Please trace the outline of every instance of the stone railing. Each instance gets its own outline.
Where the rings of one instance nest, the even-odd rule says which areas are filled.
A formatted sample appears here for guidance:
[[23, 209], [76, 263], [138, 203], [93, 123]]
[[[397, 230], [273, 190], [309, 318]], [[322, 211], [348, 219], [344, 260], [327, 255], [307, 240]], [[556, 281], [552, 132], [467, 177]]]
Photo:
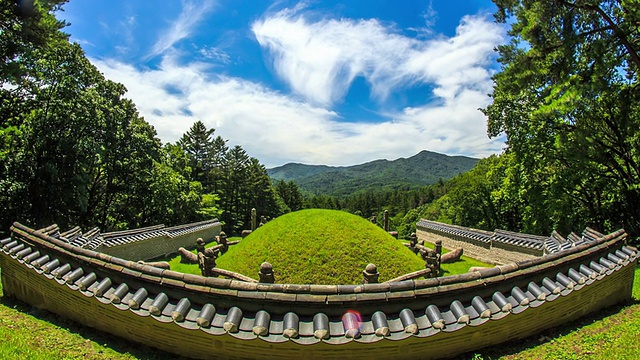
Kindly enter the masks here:
[[[637, 249], [624, 245], [626, 234], [621, 230], [568, 249], [532, 259], [474, 271], [465, 274], [425, 279], [351, 285], [284, 284], [242, 281], [186, 274], [154, 267], [76, 246], [60, 239], [15, 223], [12, 229], [12, 238], [0, 241], [0, 260], [4, 293], [96, 328], [168, 351], [193, 357], [294, 358], [314, 356], [324, 358], [405, 358], [409, 355], [418, 358], [447, 356], [529, 335], [576, 318], [592, 311], [630, 298], [634, 271], [638, 256]], [[477, 327], [478, 331], [461, 331], [468, 327]]]
[[585, 229], [581, 237], [573, 233], [566, 239], [555, 231], [549, 236], [539, 236], [496, 229], [492, 232], [453, 225], [422, 219], [416, 225], [417, 233], [419, 238], [428, 242], [443, 241], [444, 246], [449, 249], [458, 248], [463, 248], [465, 253], [472, 257], [491, 263], [505, 263], [529, 259], [556, 252], [565, 250], [578, 245], [591, 242], [604, 235], [590, 228]]

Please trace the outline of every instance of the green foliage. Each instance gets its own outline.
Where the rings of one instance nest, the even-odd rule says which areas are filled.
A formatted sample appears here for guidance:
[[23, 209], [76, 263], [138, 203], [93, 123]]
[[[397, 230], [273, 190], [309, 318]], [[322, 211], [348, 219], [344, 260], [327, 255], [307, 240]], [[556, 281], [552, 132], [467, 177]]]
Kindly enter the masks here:
[[458, 156], [454, 157], [427, 151], [423, 151], [418, 154], [406, 159], [402, 158], [393, 161], [379, 160], [359, 165], [343, 167], [332, 167], [320, 165], [287, 164], [278, 168], [269, 169], [269, 174], [273, 180], [295, 181], [303, 193], [343, 197], [371, 191], [392, 191], [398, 189], [416, 189], [422, 186], [436, 183], [441, 179], [448, 179], [460, 173], [470, 170], [478, 160], [471, 158]]
[[198, 120], [192, 126], [181, 138], [176, 144], [178, 146], [184, 150], [188, 160], [191, 171], [190, 178], [201, 183], [205, 191], [213, 191], [213, 169], [222, 165], [220, 162], [215, 161], [220, 158], [216, 156], [213, 137], [215, 129], [207, 129], [204, 123]]
[[640, 140], [638, 130], [640, 123], [640, 94], [637, 90], [638, 80], [640, 37], [636, 27], [639, 20], [638, 4], [634, 1], [596, 1], [588, 2], [512, 0], [496, 0], [499, 9], [496, 19], [510, 23], [511, 44], [499, 47], [501, 70], [494, 78], [493, 103], [483, 110], [489, 119], [488, 127], [491, 137], [506, 133], [510, 152], [515, 158], [520, 183], [515, 186], [522, 208], [523, 228], [540, 233], [549, 233], [554, 227], [568, 232], [590, 226], [603, 231], [623, 227], [632, 234], [640, 233]]
[[527, 207], [520, 195], [520, 182], [521, 168], [515, 161], [511, 153], [505, 153], [498, 156], [494, 155], [481, 160], [471, 171], [459, 175], [448, 182], [446, 195], [421, 210], [422, 217], [448, 223], [488, 230], [501, 229], [508, 229], [514, 231], [535, 232], [536, 229], [528, 228], [522, 225], [528, 220]]
[[216, 202], [219, 201], [219, 196], [216, 194], [202, 194], [202, 200], [200, 204], [200, 208], [197, 213], [208, 219], [217, 218], [221, 215], [221, 210], [217, 207]]
[[[227, 141], [219, 137], [212, 137], [216, 129], [207, 129], [204, 123], [197, 120], [175, 145], [166, 145], [171, 162], [176, 170], [192, 181], [200, 183], [205, 193], [202, 206], [196, 213], [202, 215], [219, 217], [225, 225], [225, 231], [232, 234], [237, 233], [249, 226], [251, 209], [255, 208], [259, 215], [270, 217], [276, 216], [286, 211], [286, 206], [278, 202], [278, 198], [265, 168], [257, 159], [250, 157], [242, 147], [237, 145], [232, 148], [226, 146]], [[208, 205], [214, 198], [210, 196], [215, 196], [216, 206], [212, 207]]]
[[357, 284], [362, 282], [362, 272], [368, 263], [377, 264], [381, 282], [425, 267], [423, 261], [382, 229], [361, 218], [342, 211], [322, 210], [315, 209], [289, 213], [271, 221], [259, 228], [219, 258], [217, 263], [219, 267], [244, 274], [256, 278], [260, 264], [265, 261], [269, 262], [273, 265], [277, 283]]
[[278, 195], [282, 200], [290, 212], [291, 211], [297, 211], [303, 209], [303, 197], [297, 185], [291, 180], [287, 182], [283, 180], [278, 182], [275, 189]]
[[75, 225], [90, 227], [97, 225], [104, 230], [136, 227], [160, 223], [170, 224], [200, 219], [201, 185], [184, 177], [191, 168], [185, 162], [178, 171], [167, 165], [169, 160], [180, 158], [180, 154], [169, 147], [163, 151], [154, 129], [138, 115], [135, 104], [123, 97], [126, 91], [123, 85], [109, 81], [88, 61], [79, 45], [70, 43], [60, 30], [65, 23], [56, 21], [51, 11], [58, 9], [62, 1], [36, 1], [29, 7], [30, 1], [21, 1], [17, 6], [12, 2], [1, 2], [0, 45], [5, 61], [0, 68], [0, 223], [0, 232], [17, 220], [37, 227], [57, 222], [63, 229]]

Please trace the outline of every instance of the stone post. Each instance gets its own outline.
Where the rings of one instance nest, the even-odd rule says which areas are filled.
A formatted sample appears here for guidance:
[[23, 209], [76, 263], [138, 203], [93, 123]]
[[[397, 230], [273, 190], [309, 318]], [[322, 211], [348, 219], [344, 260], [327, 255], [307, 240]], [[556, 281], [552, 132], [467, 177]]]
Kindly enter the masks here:
[[389, 214], [388, 210], [385, 210], [384, 213], [384, 230], [387, 232], [389, 232]]
[[442, 241], [438, 239], [435, 243], [434, 252], [436, 253], [435, 255], [437, 260], [435, 266], [436, 276], [441, 276], [441, 268], [442, 248]]
[[257, 226], [257, 215], [256, 210], [257, 209], [253, 208], [251, 210], [251, 230], [254, 232]]
[[275, 277], [272, 266], [271, 264], [267, 262], [263, 262], [260, 266], [259, 273], [259, 281], [262, 283], [275, 283]]
[[205, 250], [205, 243], [201, 238], [197, 238], [196, 244], [198, 264], [203, 277], [213, 276], [212, 269], [216, 267], [216, 260], [218, 255], [217, 251], [216, 251], [211, 248]]
[[378, 273], [376, 265], [375, 265], [371, 263], [369, 264], [368, 264], [363, 272], [363, 284], [369, 284], [378, 283], [379, 273]]
[[223, 255], [227, 251], [229, 247], [228, 242], [227, 236], [225, 232], [223, 231], [221, 231], [218, 237], [218, 242], [221, 247], [220, 251]]
[[410, 236], [410, 247], [412, 251], [416, 254], [418, 253], [418, 248], [417, 250], [416, 246], [418, 243], [418, 241], [416, 233], [412, 233]]

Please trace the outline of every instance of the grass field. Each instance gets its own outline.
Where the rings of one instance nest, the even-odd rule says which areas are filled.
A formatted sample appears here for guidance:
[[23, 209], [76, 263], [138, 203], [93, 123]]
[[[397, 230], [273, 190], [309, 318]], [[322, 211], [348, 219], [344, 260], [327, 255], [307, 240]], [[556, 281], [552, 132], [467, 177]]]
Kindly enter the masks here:
[[[443, 276], [466, 273], [472, 267], [490, 267], [494, 266], [463, 255], [460, 260], [453, 263], [442, 264]], [[168, 261], [172, 270], [192, 274], [200, 275], [201, 272], [197, 264], [186, 264], [180, 263], [180, 255], [162, 259], [158, 261]], [[230, 241], [242, 240], [240, 237], [234, 237], [227, 239]], [[207, 248], [217, 245], [217, 242], [212, 242], [206, 245]], [[432, 244], [427, 243], [424, 245], [433, 248]], [[442, 253], [448, 252], [445, 248]], [[196, 249], [191, 251], [195, 253]], [[256, 278], [256, 275], [251, 276]]]
[[[115, 360], [128, 359], [179, 359], [174, 355], [119, 339], [67, 320], [45, 311], [41, 311], [21, 302], [2, 296], [0, 300], [0, 359], [111, 359]], [[548, 330], [537, 336], [485, 349], [458, 357], [457, 359], [633, 359], [640, 358], [640, 343], [637, 338], [640, 333], [640, 266], [635, 271], [633, 298], [630, 302], [609, 308], [561, 327]], [[2, 295], [2, 287], [0, 282], [0, 295]]]
[[[273, 220], [255, 231], [239, 244], [231, 247], [229, 251], [218, 259], [217, 266], [224, 269], [234, 271], [256, 279], [259, 266], [263, 261], [268, 261], [274, 266], [277, 282], [283, 283], [350, 284], [360, 283], [362, 278], [361, 272], [369, 261], [376, 264], [382, 281], [424, 268], [424, 261], [405, 247], [402, 241], [396, 240], [380, 228], [366, 220], [342, 211], [313, 209], [294, 212]], [[464, 256], [460, 261], [443, 265], [444, 275], [450, 275], [464, 273], [472, 266], [493, 266]], [[195, 274], [201, 274], [196, 264], [180, 264], [180, 256], [164, 260], [169, 262], [172, 270]]]

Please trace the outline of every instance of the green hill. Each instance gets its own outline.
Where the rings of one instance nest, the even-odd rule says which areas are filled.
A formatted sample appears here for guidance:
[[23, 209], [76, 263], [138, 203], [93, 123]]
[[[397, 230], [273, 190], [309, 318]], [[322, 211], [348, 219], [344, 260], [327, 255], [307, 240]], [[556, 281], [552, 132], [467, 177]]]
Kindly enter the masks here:
[[308, 165], [291, 163], [268, 170], [269, 175], [273, 181], [294, 181], [302, 191], [318, 195], [322, 194], [338, 196], [352, 194], [362, 191], [378, 189], [393, 189], [403, 187], [415, 188], [435, 183], [441, 179], [446, 180], [473, 168], [478, 161], [478, 159], [461, 156], [451, 156], [427, 151], [423, 151], [409, 158], [401, 158], [393, 161], [385, 160], [377, 160], [359, 165], [342, 167], [334, 167], [323, 165]]
[[362, 272], [369, 262], [377, 265], [381, 282], [425, 267], [423, 261], [382, 229], [362, 218], [342, 211], [313, 209], [290, 213], [275, 219], [257, 229], [238, 244], [231, 247], [228, 252], [220, 257], [217, 262], [218, 267], [240, 273], [257, 279], [260, 264], [265, 261], [271, 263], [274, 269], [277, 283], [358, 284], [362, 282]]

